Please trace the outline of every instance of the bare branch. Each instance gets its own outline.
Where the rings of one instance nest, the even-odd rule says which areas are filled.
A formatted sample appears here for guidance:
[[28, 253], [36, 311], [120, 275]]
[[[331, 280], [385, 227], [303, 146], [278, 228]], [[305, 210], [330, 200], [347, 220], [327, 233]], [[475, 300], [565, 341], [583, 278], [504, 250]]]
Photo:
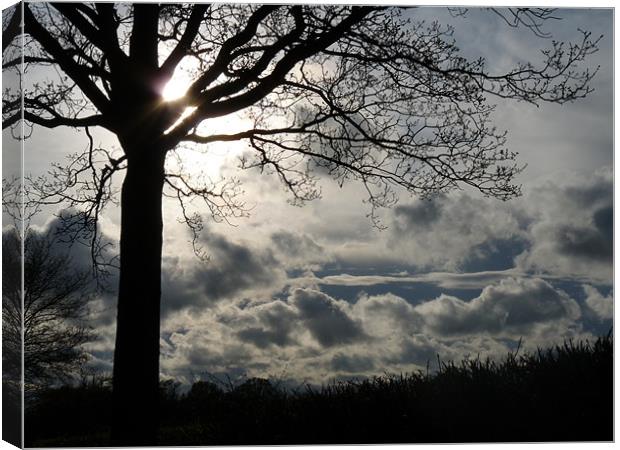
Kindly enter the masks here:
[[172, 76], [174, 69], [179, 63], [183, 57], [187, 54], [192, 42], [197, 36], [199, 27], [209, 6], [204, 4], [197, 4], [193, 6], [192, 11], [182, 36], [177, 44], [168, 57], [161, 66], [160, 71], [169, 77]]
[[[103, 126], [105, 123], [102, 115], [97, 115], [80, 118], [71, 118], [63, 117], [58, 115], [51, 118], [44, 118], [36, 115], [28, 111], [24, 111], [24, 119], [29, 122], [49, 128], [54, 128], [60, 126], [80, 127], [97, 126]], [[7, 121], [7, 125], [3, 123], [3, 129], [10, 125], [10, 121]]]
[[195, 97], [204, 89], [217, 79], [224, 71], [230, 59], [231, 54], [234, 49], [250, 41], [254, 36], [261, 21], [267, 17], [267, 16], [278, 8], [270, 5], [261, 6], [252, 14], [243, 30], [222, 44], [217, 57], [209, 69], [197, 80], [188, 88], [187, 97]]
[[[483, 60], [468, 60], [460, 54], [449, 27], [403, 18], [401, 9], [380, 7], [273, 5], [146, 5], [123, 8], [110, 4], [82, 5], [58, 4], [49, 33], [40, 24], [31, 31], [42, 51], [29, 54], [31, 64], [58, 64], [100, 111], [94, 113], [72, 95], [73, 84], [40, 85], [26, 93], [27, 122], [45, 126], [105, 126], [116, 131], [125, 151], [162, 151], [172, 157], [182, 141], [207, 147], [216, 142], [245, 141], [254, 152], [244, 155], [240, 166], [274, 173], [291, 193], [295, 204], [320, 196], [314, 171], [318, 169], [331, 175], [340, 184], [356, 179], [365, 187], [372, 209], [395, 203], [397, 188], [424, 197], [468, 185], [487, 195], [506, 200], [520, 193], [512, 180], [522, 168], [515, 163], [516, 155], [505, 148], [505, 132], [493, 128], [489, 95], [532, 103], [573, 101], [588, 94], [595, 71], [579, 67], [597, 49], [598, 41], [585, 31], [577, 44], [551, 43], [540, 64], [522, 63], [503, 73], [491, 73]], [[69, 175], [62, 192], [47, 185], [46, 191], [84, 210], [91, 219], [99, 215], [99, 204], [110, 199], [107, 186], [112, 173], [123, 168], [126, 161], [103, 168], [84, 155], [62, 169]], [[202, 197], [215, 220], [232, 217], [242, 208], [206, 178], [190, 179], [181, 171], [167, 173], [167, 191], [181, 202], [185, 222], [196, 231], [199, 222], [183, 198]], [[181, 61], [189, 55], [197, 64], [187, 95], [175, 101], [163, 103], [159, 93]], [[542, 36], [544, 22], [555, 19], [552, 10], [515, 8], [495, 11], [510, 26], [523, 26]], [[242, 112], [254, 121], [254, 126], [230, 132], [208, 132], [209, 119]], [[157, 42], [165, 42], [168, 54], [158, 68]], [[100, 96], [105, 108], [109, 102], [101, 89], [113, 100], [113, 107], [104, 110], [90, 98]], [[14, 124], [18, 118], [7, 113], [4, 124]], [[16, 106], [16, 98], [5, 99], [9, 111]], [[91, 157], [98, 152], [89, 136]], [[236, 184], [221, 183], [236, 192]], [[37, 24], [30, 9], [27, 19]], [[94, 190], [92, 196], [84, 194], [86, 188]], [[465, 16], [465, 9], [452, 12]]]
[[84, 93], [101, 112], [105, 112], [108, 110], [109, 102], [105, 95], [99, 89], [89, 78], [87, 72], [73, 61], [55, 39], [41, 26], [32, 13], [27, 5], [24, 6], [26, 27], [28, 31], [57, 62], [60, 66], [77, 84]]
[[550, 33], [544, 31], [543, 27], [546, 21], [551, 20], [560, 20], [559, 18], [553, 15], [556, 10], [552, 8], [508, 8], [506, 9], [494, 8], [489, 9], [502, 18], [505, 23], [511, 27], [516, 28], [520, 26], [523, 26], [529, 29], [537, 36], [547, 38], [551, 37]]
[[14, 8], [14, 12], [8, 24], [2, 33], [2, 50], [3, 52], [12, 44], [16, 37], [20, 35], [22, 31], [21, 28], [21, 9], [19, 5]]

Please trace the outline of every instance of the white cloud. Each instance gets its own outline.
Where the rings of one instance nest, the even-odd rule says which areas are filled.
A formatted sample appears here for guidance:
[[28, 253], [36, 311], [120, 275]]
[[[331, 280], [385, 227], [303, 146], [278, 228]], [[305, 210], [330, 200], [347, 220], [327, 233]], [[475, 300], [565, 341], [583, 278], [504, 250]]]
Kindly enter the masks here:
[[393, 221], [390, 231], [389, 245], [391, 250], [402, 257], [402, 261], [420, 267], [453, 270], [460, 268], [477, 252], [485, 253], [481, 246], [489, 242], [522, 238], [522, 233], [517, 216], [507, 210], [506, 205], [498, 201], [481, 198], [465, 192], [457, 192], [450, 195], [441, 196], [430, 200], [416, 200], [411, 203], [398, 206], [394, 209]]
[[203, 372], [237, 374], [243, 372], [250, 376], [273, 376], [284, 373], [291, 379], [319, 383], [338, 377], [378, 375], [386, 371], [396, 373], [425, 369], [428, 362], [433, 368], [438, 353], [443, 360], [459, 360], [467, 356], [504, 357], [508, 350], [506, 340], [514, 342], [523, 337], [525, 347], [545, 346], [569, 337], [592, 337], [581, 330], [579, 319], [581, 314], [578, 304], [565, 293], [542, 280], [509, 278], [486, 287], [478, 297], [470, 301], [443, 295], [413, 307], [406, 299], [393, 294], [373, 295], [363, 294], [351, 301], [340, 300], [313, 289], [294, 289], [285, 299], [222, 302], [200, 313], [176, 312], [165, 320], [163, 330], [167, 337], [162, 359], [162, 369], [166, 375], [188, 379]]
[[527, 273], [513, 269], [506, 270], [473, 272], [466, 273], [444, 272], [432, 272], [410, 275], [406, 272], [396, 275], [353, 275], [345, 273], [336, 275], [329, 275], [318, 277], [311, 273], [301, 277], [289, 279], [290, 285], [315, 286], [323, 285], [332, 286], [369, 286], [393, 284], [409, 284], [424, 283], [433, 284], [439, 287], [447, 289], [481, 289], [490, 284], [511, 277], [529, 277]]
[[586, 295], [586, 303], [596, 314], [601, 319], [612, 319], [614, 310], [613, 292], [606, 296], [604, 296], [594, 287], [590, 285], [583, 285], [582, 287]]
[[497, 336], [517, 337], [523, 334], [529, 334], [539, 327], [550, 325], [555, 327], [572, 323], [579, 319], [581, 312], [578, 304], [564, 292], [556, 289], [548, 283], [540, 279], [520, 279], [508, 278], [496, 284], [486, 287], [478, 297], [468, 302], [464, 301], [452, 296], [444, 295], [416, 307], [416, 312], [421, 315], [427, 329], [445, 336], [485, 333]]
[[613, 177], [611, 169], [607, 168], [588, 174], [569, 173], [530, 187], [524, 202], [530, 222], [527, 232], [531, 247], [517, 258], [516, 265], [523, 270], [539, 272], [591, 280], [595, 282], [611, 284], [612, 276], [613, 240]]
[[[516, 272], [537, 274], [542, 277], [563, 277], [610, 284], [612, 273], [613, 214], [613, 181], [611, 168], [602, 168], [593, 172], [567, 172], [525, 185], [523, 197], [502, 203], [492, 199], [481, 198], [470, 192], [457, 192], [426, 201], [417, 200], [397, 206], [392, 213], [392, 224], [387, 242], [392, 260], [422, 270], [457, 272], [468, 272], [480, 262], [484, 263], [481, 267], [488, 270], [514, 268]], [[381, 256], [381, 247], [378, 240], [366, 242], [365, 246], [377, 248], [377, 254]], [[370, 247], [366, 253], [373, 253]]]

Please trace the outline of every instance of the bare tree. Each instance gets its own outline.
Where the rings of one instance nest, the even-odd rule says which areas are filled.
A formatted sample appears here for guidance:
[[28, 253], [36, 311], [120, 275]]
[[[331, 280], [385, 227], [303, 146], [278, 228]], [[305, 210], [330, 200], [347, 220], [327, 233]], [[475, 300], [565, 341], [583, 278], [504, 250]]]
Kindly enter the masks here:
[[[50, 235], [44, 235], [31, 231], [27, 232], [24, 244], [24, 292], [22, 308], [21, 281], [21, 238], [13, 231], [3, 232], [2, 242], [3, 254], [3, 348], [4, 362], [20, 361], [22, 320], [23, 313], [24, 375], [25, 389], [33, 389], [55, 382], [68, 380], [86, 360], [86, 354], [81, 346], [93, 337], [87, 323], [90, 280], [89, 273], [73, 269], [69, 253], [59, 253], [54, 250], [55, 239]], [[13, 372], [19, 373], [21, 367], [4, 364], [4, 370], [8, 376]]]
[[[505, 148], [505, 134], [491, 125], [492, 97], [522, 100], [530, 103], [571, 101], [587, 95], [593, 73], [579, 66], [596, 49], [597, 41], [584, 31], [575, 45], [551, 42], [539, 66], [525, 62], [504, 73], [490, 73], [483, 59], [469, 60], [460, 55], [449, 27], [415, 20], [415, 10], [389, 7], [209, 4], [26, 3], [23, 7], [26, 68], [47, 67], [57, 78], [25, 87], [23, 103], [26, 126], [85, 128], [102, 127], [116, 134], [122, 151], [116, 155], [92, 145], [38, 184], [44, 199], [78, 205], [84, 227], [92, 231], [103, 206], [114, 198], [111, 180], [118, 171], [124, 171], [121, 193], [120, 275], [113, 385], [116, 409], [113, 439], [116, 444], [153, 443], [156, 437], [162, 242], [162, 194], [180, 199], [185, 220], [196, 233], [201, 230], [200, 216], [187, 199], [201, 198], [216, 221], [244, 212], [236, 180], [189, 176], [173, 161], [183, 147], [195, 144], [198, 152], [217, 142], [243, 141], [254, 151], [240, 161], [243, 168], [257, 167], [278, 176], [298, 204], [320, 196], [315, 169], [328, 173], [339, 183], [357, 179], [366, 188], [372, 218], [376, 207], [391, 206], [397, 199], [397, 189], [425, 197], [467, 185], [489, 196], [507, 200], [520, 192], [511, 180], [519, 170], [514, 154]], [[183, 97], [165, 102], [161, 91], [187, 60], [193, 64], [192, 81]], [[512, 26], [524, 26], [538, 34], [550, 14], [534, 9], [511, 14], [496, 10]], [[215, 132], [209, 125], [215, 119], [243, 112], [253, 125], [235, 132]], [[3, 97], [3, 128], [19, 124], [20, 97]], [[4, 71], [20, 66], [13, 43], [5, 49]]]
[[94, 292], [92, 279], [88, 270], [77, 268], [58, 230], [42, 233], [30, 228], [31, 219], [40, 212], [39, 205], [33, 198], [26, 196], [20, 179], [2, 179], [2, 212], [14, 223], [2, 229], [2, 316], [3, 378], [9, 380], [21, 380], [23, 350], [23, 364], [24, 390], [31, 391], [55, 383], [69, 381], [88, 359], [82, 345], [95, 337], [88, 323], [89, 310], [88, 305]]
[[[89, 324], [89, 304], [95, 287], [89, 270], [76, 268], [67, 246], [58, 232], [51, 230], [46, 233], [39, 232], [30, 227], [30, 223], [40, 211], [38, 203], [26, 195], [22, 185], [22, 180], [17, 178], [2, 178], [2, 207], [4, 227], [2, 231], [2, 334], [3, 392], [7, 400], [16, 410], [8, 410], [7, 422], [17, 416], [21, 419], [22, 392], [29, 398], [43, 388], [75, 380], [82, 375], [88, 356], [83, 345], [96, 337]], [[21, 437], [21, 424], [6, 423], [14, 434], [10, 441], [19, 444]], [[24, 408], [31, 403], [26, 401]]]

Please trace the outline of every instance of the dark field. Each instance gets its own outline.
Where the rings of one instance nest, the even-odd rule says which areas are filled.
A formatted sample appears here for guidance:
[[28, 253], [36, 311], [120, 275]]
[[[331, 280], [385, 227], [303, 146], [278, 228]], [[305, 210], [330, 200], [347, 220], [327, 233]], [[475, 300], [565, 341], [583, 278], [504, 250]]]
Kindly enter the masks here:
[[[566, 342], [562, 345], [528, 354], [510, 354], [500, 362], [471, 360], [455, 363], [442, 363], [439, 372], [428, 374], [389, 375], [362, 381], [349, 381], [316, 388], [305, 387], [292, 391], [283, 390], [267, 380], [251, 379], [240, 385], [228, 388], [209, 382], [196, 382], [187, 394], [179, 394], [173, 383], [162, 383], [161, 392], [162, 412], [159, 445], [315, 444], [330, 443], [411, 443], [568, 441], [611, 441], [613, 437], [613, 342], [611, 334], [594, 342]], [[75, 387], [64, 387], [43, 392], [31, 402], [26, 414], [26, 446], [108, 446], [111, 391], [104, 382], [94, 381]]]

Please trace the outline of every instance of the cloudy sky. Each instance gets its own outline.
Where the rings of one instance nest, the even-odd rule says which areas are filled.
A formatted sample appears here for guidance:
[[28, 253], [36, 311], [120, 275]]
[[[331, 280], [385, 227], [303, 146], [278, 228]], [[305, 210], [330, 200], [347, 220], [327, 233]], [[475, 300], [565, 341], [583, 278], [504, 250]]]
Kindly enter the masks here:
[[[252, 209], [248, 218], [233, 219], [233, 225], [207, 221], [200, 243], [210, 258], [202, 262], [193, 254], [190, 233], [178, 220], [179, 208], [173, 201], [165, 201], [161, 355], [161, 374], [187, 383], [208, 373], [282, 378], [296, 382], [322, 383], [333, 379], [424, 369], [438, 358], [455, 359], [476, 355], [498, 357], [513, 349], [521, 338], [528, 349], [568, 339], [593, 338], [610, 330], [613, 316], [613, 136], [612, 11], [608, 9], [558, 10], [562, 20], [549, 22], [545, 28], [558, 40], [578, 39], [578, 27], [603, 36], [599, 51], [590, 60], [592, 67], [601, 65], [589, 98], [572, 104], [533, 106], [525, 103], [498, 101], [494, 121], [498, 127], [509, 131], [508, 146], [527, 167], [518, 177], [523, 196], [503, 203], [469, 191], [457, 191], [425, 201], [402, 194], [398, 205], [380, 213], [385, 230], [377, 230], [369, 219], [363, 188], [353, 183], [340, 187], [328, 178], [321, 179], [322, 197], [301, 207], [292, 206], [278, 178], [249, 170], [239, 172], [237, 157], [245, 151], [242, 143], [212, 148], [202, 162], [211, 173], [239, 176], [243, 182], [244, 200]], [[471, 10], [465, 18], [454, 18], [442, 9], [426, 7], [413, 12], [414, 18], [435, 19], [455, 25], [455, 37], [464, 56], [486, 58], [490, 68], [502, 69], [522, 60], [540, 61], [540, 51], [551, 43], [523, 30], [510, 29], [491, 13]], [[85, 148], [87, 140], [82, 131], [35, 129], [26, 146], [26, 171], [43, 174], [50, 163]], [[113, 292], [99, 295], [92, 303], [93, 324], [101, 337], [89, 346], [93, 365], [110, 371], [114, 334], [115, 300]], [[100, 222], [103, 233], [114, 242], [119, 236], [119, 211], [111, 207]], [[37, 229], [52, 229], [56, 223], [47, 210], [34, 220]], [[100, 131], [94, 135], [98, 146], [119, 147], [113, 136]], [[87, 254], [78, 248], [73, 250], [76, 264], [88, 264]], [[5, 171], [12, 165], [4, 156]]]

